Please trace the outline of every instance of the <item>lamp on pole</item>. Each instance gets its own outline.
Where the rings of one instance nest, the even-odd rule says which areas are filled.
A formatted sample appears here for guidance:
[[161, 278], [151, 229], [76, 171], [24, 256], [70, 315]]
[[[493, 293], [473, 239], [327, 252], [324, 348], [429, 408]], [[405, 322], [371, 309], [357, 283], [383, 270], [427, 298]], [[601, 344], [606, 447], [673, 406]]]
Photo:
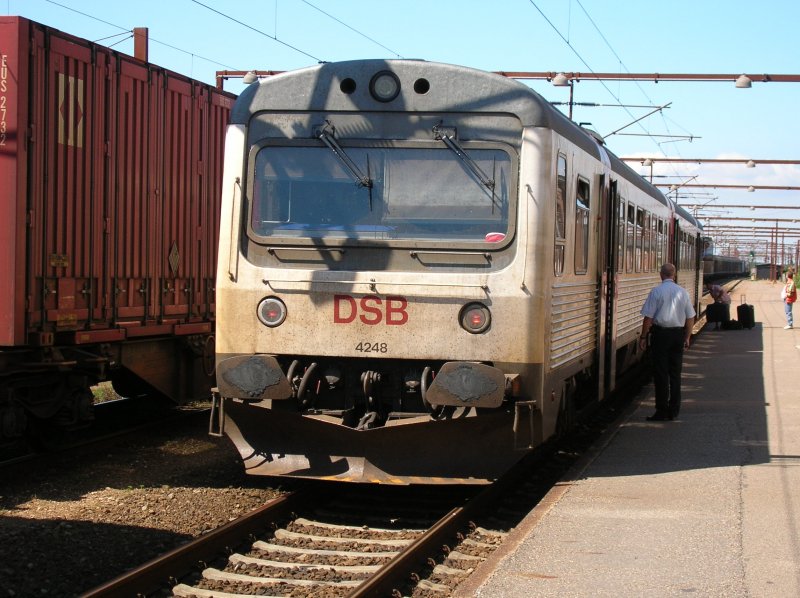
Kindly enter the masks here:
[[573, 99], [574, 89], [574, 81], [561, 72], [552, 78], [552, 85], [559, 87], [569, 87], [568, 117], [571, 121], [573, 117], [573, 107], [574, 103]]
[[642, 165], [650, 168], [649, 182], [652, 183], [653, 181], [653, 167], [654, 163], [652, 159], [648, 158], [647, 158], [642, 161]]

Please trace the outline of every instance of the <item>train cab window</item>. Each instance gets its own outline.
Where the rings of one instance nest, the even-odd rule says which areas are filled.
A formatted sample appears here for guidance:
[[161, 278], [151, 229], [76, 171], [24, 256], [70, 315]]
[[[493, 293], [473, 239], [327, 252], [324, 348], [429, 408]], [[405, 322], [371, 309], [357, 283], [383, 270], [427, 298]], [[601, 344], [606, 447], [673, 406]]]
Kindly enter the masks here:
[[588, 266], [589, 245], [590, 229], [590, 187], [588, 181], [579, 177], [577, 181], [575, 212], [575, 261], [574, 265], [576, 274], [586, 273]]
[[567, 170], [566, 157], [559, 154], [557, 161], [557, 172], [555, 206], [554, 255], [554, 272], [555, 276], [562, 276], [564, 268], [566, 236], [566, 200]]
[[[514, 157], [504, 147], [477, 142], [465, 146], [472, 166], [491, 177], [490, 184], [481, 179], [445, 144], [433, 144], [425, 147], [415, 144], [375, 147], [364, 141], [351, 141], [343, 148], [348, 157], [346, 161], [326, 146], [304, 142], [291, 146], [264, 145], [255, 149], [250, 164], [250, 233], [257, 238], [289, 243], [312, 239], [344, 240], [353, 244], [378, 240], [437, 244], [502, 244], [512, 237], [512, 187], [516, 185]], [[355, 175], [349, 164], [354, 164], [359, 175]]]
[[625, 226], [626, 206], [624, 198], [618, 196], [618, 226], [617, 239], [618, 243], [617, 254], [617, 272], [623, 272], [625, 261]]
[[635, 227], [635, 207], [632, 203], [628, 203], [627, 208], [626, 231], [626, 272], [633, 272], [634, 267]]

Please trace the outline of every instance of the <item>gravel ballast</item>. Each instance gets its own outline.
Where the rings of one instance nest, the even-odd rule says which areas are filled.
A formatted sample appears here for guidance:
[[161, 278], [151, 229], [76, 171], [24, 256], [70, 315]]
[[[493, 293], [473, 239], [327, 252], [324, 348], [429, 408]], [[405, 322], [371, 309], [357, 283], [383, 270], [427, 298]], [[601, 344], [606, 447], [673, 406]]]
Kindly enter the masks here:
[[4, 480], [0, 486], [0, 597], [57, 596], [76, 596], [191, 539], [220, 526], [282, 494], [274, 480], [245, 475], [239, 456], [227, 438], [217, 439], [204, 434], [207, 424], [181, 426], [97, 451], [53, 457], [50, 462], [21, 465], [3, 473]]

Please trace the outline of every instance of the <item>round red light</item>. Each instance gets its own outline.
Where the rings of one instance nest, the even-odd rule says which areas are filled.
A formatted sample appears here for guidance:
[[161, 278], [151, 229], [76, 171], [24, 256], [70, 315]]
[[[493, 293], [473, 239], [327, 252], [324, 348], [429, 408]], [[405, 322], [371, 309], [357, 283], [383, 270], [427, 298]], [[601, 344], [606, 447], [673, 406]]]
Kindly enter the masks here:
[[461, 311], [459, 318], [461, 326], [467, 331], [474, 334], [481, 333], [488, 329], [491, 321], [491, 315], [488, 307], [480, 303], [473, 303], [465, 306]]
[[262, 300], [259, 304], [257, 310], [257, 314], [260, 321], [265, 325], [269, 327], [276, 327], [283, 323], [286, 317], [286, 306], [281, 300], [275, 297], [269, 297]]

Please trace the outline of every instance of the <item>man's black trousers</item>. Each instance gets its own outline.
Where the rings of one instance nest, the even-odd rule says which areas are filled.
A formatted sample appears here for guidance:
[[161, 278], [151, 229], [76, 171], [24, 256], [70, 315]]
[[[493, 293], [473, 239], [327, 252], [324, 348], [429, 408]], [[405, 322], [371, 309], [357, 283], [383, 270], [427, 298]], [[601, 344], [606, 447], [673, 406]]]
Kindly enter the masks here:
[[685, 332], [684, 327], [672, 328], [665, 328], [654, 326], [652, 330], [652, 339], [651, 346], [653, 362], [656, 410], [658, 414], [667, 415], [674, 418], [679, 415], [681, 400], [681, 381], [682, 363]]

